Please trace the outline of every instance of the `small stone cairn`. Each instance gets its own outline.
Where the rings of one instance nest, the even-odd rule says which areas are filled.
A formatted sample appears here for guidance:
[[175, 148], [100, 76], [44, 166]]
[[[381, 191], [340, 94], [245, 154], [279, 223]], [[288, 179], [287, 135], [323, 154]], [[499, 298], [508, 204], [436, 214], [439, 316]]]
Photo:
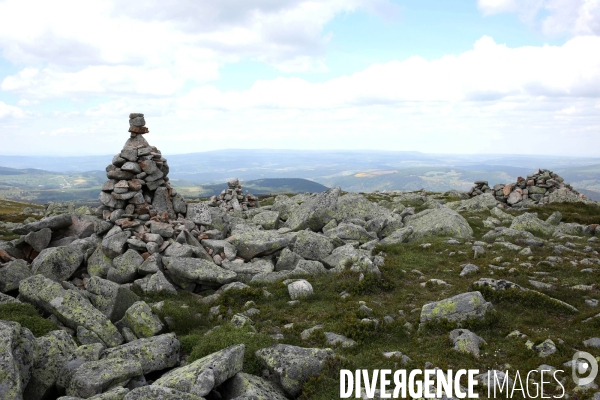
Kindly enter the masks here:
[[242, 187], [238, 178], [235, 178], [227, 181], [228, 189], [224, 190], [217, 196], [212, 196], [209, 201], [208, 205], [212, 207], [219, 207], [227, 211], [246, 211], [250, 208], [260, 207], [258, 199], [247, 191], [245, 196], [243, 193]]
[[145, 126], [144, 114], [132, 113], [129, 117], [129, 126], [130, 137], [126, 142], [120, 153], [114, 156], [111, 164], [106, 167], [108, 180], [103, 185], [99, 198], [103, 205], [100, 210], [104, 219], [110, 221], [123, 228], [133, 228], [153, 219], [165, 222], [176, 219], [178, 213], [180, 217], [186, 214], [187, 206], [183, 199], [169, 183], [169, 168], [167, 161], [156, 147], [150, 145], [143, 136], [150, 131]]
[[497, 184], [490, 188], [487, 181], [476, 181], [473, 186], [467, 194], [471, 197], [475, 197], [485, 193], [492, 193], [496, 200], [510, 206], [518, 206], [524, 203], [530, 203], [542, 205], [549, 203], [552, 197], [566, 201], [573, 201], [579, 199], [587, 199], [584, 195], [574, 190], [568, 183], [564, 183], [564, 179], [558, 175], [549, 170], [543, 169], [539, 169], [533, 174], [528, 175], [526, 179], [522, 177], [518, 177], [516, 182], [509, 184]]

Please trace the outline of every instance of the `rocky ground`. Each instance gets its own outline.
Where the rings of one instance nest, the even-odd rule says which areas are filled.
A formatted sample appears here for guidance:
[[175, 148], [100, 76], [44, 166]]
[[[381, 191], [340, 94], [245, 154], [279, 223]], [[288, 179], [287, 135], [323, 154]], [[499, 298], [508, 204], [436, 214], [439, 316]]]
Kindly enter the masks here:
[[[600, 357], [600, 257], [596, 228], [600, 218], [600, 206], [590, 201], [565, 203], [559, 198], [542, 206], [508, 207], [491, 193], [464, 200], [452, 194], [386, 192], [365, 194], [342, 193], [338, 187], [323, 193], [273, 197], [246, 211], [211, 206], [207, 203], [168, 205], [177, 193], [166, 189], [160, 204], [170, 212], [138, 215], [116, 206], [113, 210], [51, 206], [42, 213], [32, 208], [25, 210], [26, 219], [5, 218], [0, 227], [16, 236], [0, 243], [0, 398], [5, 399], [202, 399], [326, 399], [339, 398], [339, 369], [410, 369], [422, 368], [500, 370], [564, 369], [563, 384], [570, 399], [599, 398], [597, 382], [579, 388], [572, 383], [569, 360], [578, 349]], [[560, 394], [560, 386], [549, 386], [546, 395]]]

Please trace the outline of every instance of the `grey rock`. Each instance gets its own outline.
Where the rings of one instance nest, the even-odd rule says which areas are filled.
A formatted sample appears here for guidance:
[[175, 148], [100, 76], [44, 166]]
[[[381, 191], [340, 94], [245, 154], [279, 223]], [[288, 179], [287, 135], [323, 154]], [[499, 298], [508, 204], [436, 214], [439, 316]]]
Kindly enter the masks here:
[[460, 212], [464, 211], [473, 212], [477, 212], [490, 210], [495, 208], [498, 203], [497, 201], [491, 193], [484, 193], [484, 194], [469, 199], [452, 202], [446, 204], [447, 207]]
[[299, 206], [296, 202], [285, 195], [278, 195], [275, 199], [271, 210], [279, 213], [279, 218], [284, 221], [287, 221], [292, 214], [295, 213]]
[[429, 321], [434, 321], [445, 320], [459, 324], [465, 321], [473, 319], [484, 319], [487, 312], [493, 310], [492, 303], [486, 302], [479, 291], [464, 293], [436, 302], [425, 304], [421, 310], [420, 322], [423, 324]]
[[351, 223], [342, 222], [335, 227], [331, 229], [326, 232], [326, 236], [331, 237], [335, 237], [339, 238], [343, 240], [353, 240], [357, 241], [361, 244], [363, 244], [374, 239], [377, 239], [377, 235], [367, 232], [364, 227]]
[[303, 258], [289, 249], [290, 248], [284, 248], [281, 253], [279, 257], [275, 266], [275, 270], [277, 271], [292, 270], [296, 268], [296, 266], [300, 260], [303, 260]]
[[24, 241], [32, 247], [35, 251], [40, 252], [47, 247], [51, 240], [52, 232], [50, 228], [44, 228], [38, 231], [29, 233], [24, 237]]
[[202, 246], [212, 250], [213, 254], [219, 254], [224, 253], [227, 260], [232, 261], [236, 258], [237, 252], [236, 248], [229, 242], [225, 240], [205, 239], [201, 241]]
[[331, 332], [325, 332], [326, 341], [325, 344], [330, 346], [334, 346], [339, 345], [344, 348], [354, 347], [357, 343], [357, 342], [342, 335]]
[[211, 354], [182, 367], [170, 371], [154, 382], [154, 385], [167, 387], [184, 392], [203, 396], [209, 393], [213, 387], [218, 386], [242, 370], [245, 345], [242, 344], [232, 346]]
[[288, 218], [285, 225], [294, 231], [298, 231], [309, 228], [313, 231], [319, 231], [333, 218], [336, 211], [338, 199], [341, 189], [337, 187], [319, 194], [315, 197], [306, 201], [297, 208]]
[[36, 340], [37, 351], [32, 370], [31, 378], [24, 393], [24, 398], [40, 400], [46, 398], [55, 384], [61, 372], [63, 365], [72, 358], [77, 346], [71, 337], [67, 332], [60, 330], [55, 330], [41, 337]]
[[263, 227], [264, 230], [278, 229], [279, 225], [279, 212], [275, 211], [263, 211], [252, 218], [253, 222]]
[[260, 377], [241, 372], [239, 372], [229, 380], [222, 385], [225, 399], [237, 399], [276, 400], [286, 400], [287, 398], [282, 390], [274, 384]]
[[390, 245], [408, 242], [414, 231], [414, 228], [411, 226], [398, 229], [380, 241], [380, 245]]
[[139, 288], [142, 292], [147, 293], [158, 293], [165, 292], [175, 294], [177, 294], [177, 290], [166, 278], [164, 274], [160, 271], [156, 272], [156, 273], [134, 281], [133, 285]]
[[453, 342], [455, 350], [461, 352], [465, 353], [469, 353], [475, 356], [475, 357], [479, 357], [479, 346], [482, 344], [487, 344], [484, 339], [467, 329], [456, 329], [451, 331], [449, 337], [452, 342]]
[[48, 278], [58, 282], [68, 280], [79, 267], [84, 259], [84, 255], [74, 247], [68, 246], [57, 247], [44, 249], [36, 258], [31, 265], [32, 274], [40, 274]]
[[117, 257], [125, 252], [126, 245], [127, 239], [131, 236], [130, 232], [118, 232], [113, 235], [109, 236], [107, 235], [102, 241], [102, 250], [104, 255], [112, 259]]
[[112, 262], [113, 266], [107, 273], [107, 279], [114, 282], [121, 284], [132, 282], [137, 275], [137, 271], [139, 267], [144, 261], [137, 251], [130, 249], [123, 254], [114, 258]]
[[159, 371], [176, 366], [179, 362], [179, 357], [180, 343], [173, 332], [153, 337], [139, 339], [104, 351], [103, 358], [109, 359], [113, 358], [120, 359], [134, 360], [140, 363], [144, 374], [155, 371]]
[[102, 250], [102, 246], [98, 246], [87, 261], [87, 271], [89, 275], [94, 276], [98, 276], [105, 279], [108, 272], [112, 266], [112, 259], [106, 256]]
[[138, 377], [142, 375], [142, 367], [138, 361], [123, 359], [112, 358], [93, 361], [85, 362], [75, 371], [71, 379], [69, 386], [66, 391], [67, 395], [75, 397], [88, 398], [101, 393], [116, 385], [123, 386], [132, 378]]
[[321, 262], [317, 261], [305, 260], [299, 260], [296, 267], [299, 270], [303, 270], [312, 275], [327, 273], [328, 271]]
[[174, 230], [171, 224], [154, 221], [152, 221], [151, 224], [151, 233], [158, 234], [164, 238], [167, 239], [173, 237], [174, 231]]
[[465, 276], [473, 273], [478, 271], [479, 269], [478, 267], [472, 264], [468, 264], [464, 265], [462, 270], [459, 276]]
[[162, 332], [165, 328], [163, 324], [158, 317], [153, 312], [146, 302], [142, 301], [138, 301], [128, 308], [122, 320], [125, 325], [132, 330], [136, 337], [141, 338], [148, 338], [156, 335]]
[[0, 320], [0, 398], [8, 400], [15, 400], [22, 399], [22, 393], [30, 380], [37, 347], [35, 339], [30, 331], [16, 322]]
[[177, 213], [179, 214], [186, 215], [187, 211], [187, 203], [179, 193], [176, 194], [176, 195], [172, 197], [173, 210]]
[[557, 350], [555, 343], [550, 339], [546, 339], [545, 341], [537, 345], [530, 341], [527, 342], [526, 345], [529, 349], [535, 351], [539, 357], [544, 358], [555, 353]]
[[586, 347], [599, 348], [600, 348], [600, 339], [599, 337], [595, 337], [583, 341], [583, 343]]
[[404, 220], [405, 226], [413, 226], [413, 232], [409, 239], [411, 241], [424, 237], [435, 236], [444, 236], [456, 238], [468, 238], [472, 236], [473, 232], [466, 219], [455, 211], [444, 207], [436, 209], [428, 209], [414, 215], [405, 217]]
[[41, 220], [24, 225], [24, 226], [13, 229], [13, 232], [20, 235], [25, 235], [31, 232], [36, 232], [46, 228], [48, 228], [54, 231], [69, 227], [72, 223], [72, 219], [71, 214], [61, 214], [56, 216], [45, 218]]
[[294, 252], [305, 259], [312, 260], [316, 260], [320, 261], [325, 259], [333, 251], [334, 246], [330, 239], [323, 235], [306, 230], [298, 232], [293, 248]]
[[104, 314], [113, 322], [120, 320], [125, 314], [126, 310], [136, 302], [139, 301], [139, 297], [129, 289], [114, 282], [98, 277], [92, 277], [85, 282], [85, 288], [89, 294], [88, 297], [93, 306]]
[[271, 254], [289, 245], [292, 238], [289, 234], [280, 234], [275, 231], [245, 230], [247, 231], [235, 231], [229, 239], [227, 240], [236, 248], [238, 256], [248, 260], [258, 256], [262, 256]]
[[153, 208], [159, 215], [164, 213], [168, 214], [169, 219], [175, 219], [176, 216], [168, 189], [165, 187], [158, 187], [155, 191], [152, 203]]
[[168, 269], [174, 282], [183, 287], [190, 283], [194, 283], [211, 286], [222, 285], [234, 281], [236, 277], [236, 273], [220, 267], [213, 263], [202, 259], [169, 257], [163, 257], [162, 261], [166, 269]]
[[195, 224], [200, 225], [208, 226], [212, 224], [212, 217], [209, 208], [206, 204], [202, 203], [192, 203], [187, 205], [187, 209], [186, 218], [194, 222]]
[[121, 344], [123, 339], [115, 327], [108, 318], [93, 306], [88, 299], [76, 291], [63, 289], [59, 284], [40, 275], [35, 275], [22, 281], [19, 287], [20, 297], [22, 301], [28, 302], [45, 311], [53, 314], [66, 326], [75, 330], [81, 326], [97, 334], [100, 339], [109, 347]]
[[173, 400], [203, 400], [202, 397], [192, 394], [165, 387], [154, 385], [145, 386], [137, 388], [127, 393], [123, 400], [146, 400], [150, 399]]
[[287, 286], [289, 294], [291, 299], [294, 300], [305, 298], [311, 296], [313, 293], [313, 289], [311, 284], [307, 281], [302, 279], [291, 283]]
[[0, 292], [6, 293], [13, 290], [18, 289], [20, 282], [29, 277], [33, 275], [30, 269], [25, 260], [15, 260], [8, 263], [2, 267], [0, 267]]
[[255, 354], [263, 366], [268, 369], [273, 376], [274, 380], [281, 386], [287, 395], [295, 397], [299, 395], [305, 382], [312, 377], [316, 377], [320, 375], [327, 360], [334, 357], [334, 353], [332, 349], [306, 348], [283, 344], [278, 344], [270, 347], [257, 350]]
[[16, 303], [20, 303], [21, 302], [17, 299], [13, 297], [0, 292], [0, 304]]
[[511, 224], [510, 228], [512, 229], [530, 232], [535, 235], [547, 236], [551, 236], [553, 234], [556, 227], [550, 224], [545, 221], [539, 219], [536, 214], [532, 213], [525, 213], [516, 217]]

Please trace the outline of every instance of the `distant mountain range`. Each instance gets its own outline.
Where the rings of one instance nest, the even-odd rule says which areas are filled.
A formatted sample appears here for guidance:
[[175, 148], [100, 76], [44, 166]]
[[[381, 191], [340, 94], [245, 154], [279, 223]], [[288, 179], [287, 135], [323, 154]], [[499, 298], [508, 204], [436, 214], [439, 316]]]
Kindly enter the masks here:
[[[523, 155], [464, 155], [430, 154], [408, 151], [354, 151], [332, 150], [313, 151], [301, 150], [249, 150], [231, 149], [198, 153], [173, 155], [163, 154], [168, 160], [170, 168], [169, 176], [175, 186], [188, 196], [205, 196], [219, 192], [229, 178], [236, 177], [243, 181], [244, 188], [256, 194], [286, 191], [321, 191], [323, 187], [341, 186], [344, 191], [367, 192], [378, 190], [417, 190], [422, 188], [435, 191], [444, 191], [452, 189], [468, 190], [476, 180], [487, 180], [490, 184], [514, 182], [519, 175], [524, 177], [540, 168], [551, 169], [588, 196], [600, 200], [600, 158], [586, 158], [555, 156]], [[105, 180], [104, 169], [112, 161], [112, 155], [83, 157], [60, 157], [0, 156], [0, 186], [12, 186], [12, 194], [26, 182], [32, 185], [59, 185], [61, 190], [72, 190], [77, 187], [93, 189]], [[287, 181], [273, 181], [276, 177]], [[39, 178], [26, 180], [27, 176]], [[6, 195], [0, 189], [0, 196]], [[291, 181], [297, 178], [304, 181]]]

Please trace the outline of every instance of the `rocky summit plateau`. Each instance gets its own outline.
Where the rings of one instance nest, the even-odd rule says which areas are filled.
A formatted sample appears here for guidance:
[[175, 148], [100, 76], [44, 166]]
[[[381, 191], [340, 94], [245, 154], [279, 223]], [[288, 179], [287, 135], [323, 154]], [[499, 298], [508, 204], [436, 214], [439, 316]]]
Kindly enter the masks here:
[[[340, 369], [480, 369], [480, 397], [485, 397], [488, 370], [503, 371], [513, 380], [515, 371], [565, 370], [560, 377], [564, 393], [573, 399], [599, 399], [598, 380], [580, 387], [571, 380], [572, 354], [581, 350], [600, 358], [600, 229], [600, 205], [573, 190], [561, 177], [543, 168], [514, 183], [491, 186], [480, 180], [469, 193], [401, 192], [345, 193], [339, 186], [323, 192], [258, 198], [244, 192], [238, 179], [229, 180], [227, 190], [205, 201], [186, 202], [169, 181], [167, 159], [144, 138], [149, 131], [142, 113], [131, 113], [127, 142], [106, 168], [107, 179], [98, 198], [102, 204], [98, 209], [51, 204], [43, 209], [27, 207], [0, 222], [0, 228], [11, 231], [15, 238], [0, 241], [0, 399], [174, 399], [338, 399]], [[545, 395], [561, 394], [557, 384], [545, 387]]]

